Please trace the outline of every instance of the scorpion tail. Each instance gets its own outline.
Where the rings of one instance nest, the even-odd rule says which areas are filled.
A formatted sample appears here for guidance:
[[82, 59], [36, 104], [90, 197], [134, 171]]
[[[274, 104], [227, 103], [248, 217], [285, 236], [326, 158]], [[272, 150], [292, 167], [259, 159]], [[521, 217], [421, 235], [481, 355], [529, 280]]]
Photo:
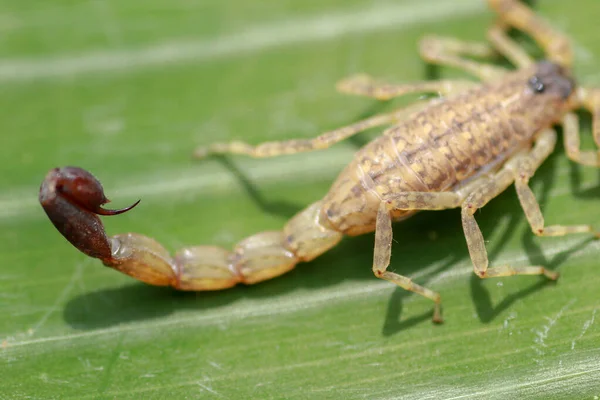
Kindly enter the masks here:
[[253, 284], [279, 276], [294, 268], [298, 262], [311, 260], [335, 245], [341, 240], [343, 234], [323, 227], [319, 222], [320, 202], [315, 203], [299, 213], [288, 222], [283, 231], [270, 231], [258, 233], [239, 242], [233, 252], [214, 246], [197, 246], [180, 249], [173, 258], [164, 247], [151, 238], [135, 233], [120, 234], [107, 238], [103, 225], [97, 215], [114, 215], [127, 211], [136, 205], [120, 210], [107, 210], [100, 207], [107, 202], [100, 182], [85, 170], [75, 167], [65, 167], [50, 170], [40, 189], [40, 203], [55, 226], [74, 246], [87, 255], [99, 259], [106, 265], [148, 284], [159, 286], [171, 286], [179, 290], [199, 291], [224, 289], [240, 283]]

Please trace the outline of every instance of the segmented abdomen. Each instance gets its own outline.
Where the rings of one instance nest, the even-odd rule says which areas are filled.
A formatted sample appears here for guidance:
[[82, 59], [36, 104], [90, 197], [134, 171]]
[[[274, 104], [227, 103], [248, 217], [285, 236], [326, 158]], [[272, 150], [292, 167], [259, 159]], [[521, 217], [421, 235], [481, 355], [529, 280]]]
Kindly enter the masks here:
[[[532, 117], [523, 106], [523, 99], [527, 94], [523, 84], [518, 91], [509, 85], [502, 87], [483, 87], [466, 93], [449, 101], [438, 104], [418, 114], [409, 121], [391, 128], [372, 145], [379, 148], [376, 152], [390, 153], [390, 149], [397, 154], [385, 161], [389, 162], [388, 166], [381, 165], [381, 172], [377, 173], [377, 168], [372, 168], [371, 176], [376, 183], [386, 183], [392, 175], [402, 175], [403, 187], [393, 184], [391, 190], [444, 191], [477, 173], [479, 169], [489, 164], [501, 156], [507, 157], [513, 150], [530, 141], [534, 134], [552, 121]], [[364, 158], [357, 154], [360, 164], [369, 164], [368, 158], [372, 158], [365, 151]]]
[[[445, 191], [478, 173], [481, 168], [508, 156], [516, 149], [531, 141], [534, 134], [552, 122], [552, 118], [542, 113], [532, 116], [526, 105], [528, 96], [532, 95], [526, 84], [525, 75], [514, 74], [514, 79], [508, 79], [496, 84], [485, 85], [429, 107], [411, 118], [388, 129], [383, 134], [357, 152], [354, 160], [340, 175], [323, 201], [324, 213], [329, 225], [347, 234], [360, 234], [374, 229], [375, 218], [379, 201], [388, 195], [412, 191]], [[407, 211], [394, 212], [394, 218], [402, 218]]]

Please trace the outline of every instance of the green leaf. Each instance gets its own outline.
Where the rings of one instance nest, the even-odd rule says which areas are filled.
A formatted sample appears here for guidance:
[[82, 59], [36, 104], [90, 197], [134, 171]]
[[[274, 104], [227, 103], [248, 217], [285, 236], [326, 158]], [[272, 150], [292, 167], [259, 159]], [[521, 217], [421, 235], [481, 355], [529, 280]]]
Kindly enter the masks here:
[[[365, 72], [397, 82], [424, 79], [430, 71], [417, 55], [416, 42], [427, 32], [481, 41], [494, 17], [481, 0], [335, 0], [203, 1], [171, 0], [78, 2], [30, 0], [1, 3], [0, 126], [2, 131], [0, 201], [0, 398], [355, 398], [590, 398], [600, 395], [600, 358], [598, 244], [586, 237], [534, 238], [511, 188], [477, 213], [493, 264], [543, 264], [562, 273], [557, 285], [532, 276], [482, 281], [473, 275], [457, 210], [423, 213], [396, 225], [391, 268], [442, 294], [446, 324], [437, 327], [430, 322], [432, 303], [375, 278], [371, 272], [373, 234], [347, 239], [327, 254], [279, 278], [258, 285], [211, 293], [184, 293], [144, 285], [84, 257], [56, 232], [37, 202], [37, 189], [48, 169], [74, 164], [89, 169], [101, 180], [115, 208], [143, 199], [133, 212], [104, 220], [109, 233], [135, 231], [154, 237], [172, 251], [185, 245], [211, 244], [229, 247], [254, 232], [276, 229], [307, 204], [320, 198], [359, 145], [378, 132], [371, 132], [326, 151], [260, 160], [237, 157], [193, 162], [190, 156], [194, 146], [238, 138], [252, 143], [289, 138], [308, 138], [384, 109], [409, 103], [411, 96], [387, 106], [335, 93], [334, 82], [350, 73]], [[560, 146], [532, 181], [548, 223], [600, 223], [597, 170], [570, 164]], [[597, 25], [600, 3], [592, 0], [540, 0], [534, 9], [575, 40], [578, 78], [584, 84], [599, 84]], [[454, 70], [440, 68], [441, 77], [465, 76]], [[583, 127], [586, 145], [591, 144], [589, 117]]]

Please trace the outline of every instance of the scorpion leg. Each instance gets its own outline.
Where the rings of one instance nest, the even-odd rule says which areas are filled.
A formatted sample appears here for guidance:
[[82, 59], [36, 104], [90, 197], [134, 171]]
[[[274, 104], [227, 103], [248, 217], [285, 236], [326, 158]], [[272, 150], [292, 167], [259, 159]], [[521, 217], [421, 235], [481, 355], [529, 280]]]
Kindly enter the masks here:
[[544, 220], [535, 197], [528, 185], [528, 181], [535, 171], [553, 150], [556, 143], [556, 131], [549, 129], [540, 134], [531, 150], [525, 153], [520, 153], [507, 162], [501, 170], [491, 176], [483, 175], [461, 188], [452, 192], [411, 192], [382, 196], [377, 218], [373, 267], [374, 275], [395, 283], [407, 290], [412, 291], [435, 301], [434, 322], [441, 322], [440, 306], [441, 302], [439, 294], [412, 282], [409, 278], [387, 271], [390, 261], [392, 238], [392, 219], [390, 214], [391, 210], [437, 210], [462, 207], [462, 222], [468, 247], [475, 273], [482, 278], [516, 275], [544, 275], [550, 279], [556, 280], [559, 275], [540, 266], [513, 267], [508, 265], [488, 268], [489, 263], [483, 237], [474, 217], [475, 212], [515, 182], [518, 196], [528, 221], [534, 233], [539, 236], [560, 236], [575, 233], [594, 232], [590, 225], [580, 225], [564, 226], [560, 225], [544, 226]]
[[506, 34], [507, 25], [502, 24], [496, 24], [489, 29], [488, 34], [488, 38], [496, 50], [519, 68], [523, 68], [532, 65], [534, 62], [533, 58], [517, 43]]
[[392, 232], [392, 219], [388, 208], [385, 202], [380, 203], [376, 223], [375, 240], [373, 264], [373, 272], [376, 277], [389, 281], [406, 290], [411, 291], [432, 300], [435, 304], [434, 308], [433, 319], [434, 323], [439, 323], [443, 322], [441, 315], [441, 298], [438, 293], [424, 287], [415, 283], [409, 278], [387, 270], [390, 262], [392, 241], [393, 237]]
[[324, 133], [315, 138], [267, 142], [256, 145], [252, 145], [241, 141], [235, 141], [227, 143], [214, 143], [205, 147], [199, 147], [194, 152], [194, 157], [199, 158], [203, 158], [212, 154], [241, 154], [250, 156], [256, 158], [265, 158], [311, 151], [325, 149], [352, 136], [371, 128], [393, 123], [398, 119], [398, 112], [382, 114], [376, 115], [353, 124]]
[[558, 279], [558, 273], [548, 270], [541, 266], [532, 266], [514, 267], [507, 265], [488, 268], [488, 258], [483, 237], [474, 217], [475, 212], [503, 191], [514, 182], [520, 202], [523, 208], [528, 221], [534, 233], [541, 236], [560, 236], [573, 233], [592, 232], [591, 226], [586, 225], [564, 226], [559, 225], [544, 227], [544, 221], [537, 202], [527, 183], [533, 173], [552, 151], [556, 142], [556, 132], [549, 129], [540, 134], [533, 148], [529, 152], [516, 155], [504, 165], [502, 169], [497, 173], [486, 183], [469, 195], [462, 206], [462, 223], [475, 273], [481, 278], [485, 278], [518, 275], [544, 275], [548, 278], [554, 280]]
[[375, 276], [394, 283], [406, 290], [411, 291], [427, 298], [434, 302], [433, 322], [438, 323], [444, 322], [441, 315], [441, 298], [438, 293], [415, 283], [409, 278], [387, 270], [390, 263], [392, 240], [392, 220], [391, 211], [396, 209], [409, 210], [438, 210], [459, 207], [464, 197], [463, 193], [447, 192], [407, 192], [387, 197], [382, 197], [382, 201], [379, 206], [376, 223], [373, 265], [372, 269]]
[[[413, 105], [390, 113], [376, 115], [354, 124], [324, 133], [315, 138], [267, 142], [255, 145], [239, 141], [224, 143], [214, 143], [210, 145], [197, 148], [194, 152], [194, 158], [203, 158], [213, 154], [242, 154], [257, 158], [264, 158], [325, 149], [350, 137], [359, 133], [375, 127], [393, 123], [402, 120], [407, 116], [422, 109], [429, 102], [418, 102]], [[446, 95], [462, 91], [473, 86], [473, 82], [461, 80], [426, 81], [414, 84], [397, 85], [376, 83], [369, 77], [365, 75], [361, 75], [348, 78], [339, 82], [337, 86], [339, 91], [345, 93], [365, 96], [385, 100], [411, 93], [417, 93], [436, 92], [442, 95]]]
[[600, 167], [600, 90], [588, 89], [580, 88], [577, 94], [581, 105], [590, 111], [592, 115], [592, 127], [594, 140], [598, 149], [594, 150], [586, 150], [582, 151], [580, 148], [580, 136], [579, 123], [577, 115], [573, 113], [569, 113], [564, 116], [562, 122], [565, 137], [564, 142], [567, 155], [572, 161], [579, 163], [583, 165]]
[[359, 74], [344, 79], [338, 82], [336, 86], [338, 91], [342, 93], [369, 97], [384, 101], [411, 93], [438, 93], [442, 96], [459, 92], [474, 86], [474, 82], [463, 80], [449, 80], [427, 81], [403, 84], [394, 84], [378, 82], [368, 75], [364, 74]]
[[499, 15], [501, 22], [512, 26], [532, 36], [545, 51], [549, 59], [558, 63], [563, 66], [568, 67], [572, 66], [573, 55], [571, 46], [569, 40], [563, 35], [556, 31], [548, 24], [538, 16], [528, 7], [519, 0], [488, 0], [489, 6], [495, 10]]
[[540, 236], [562, 236], [574, 233], [590, 233], [595, 231], [591, 225], [575, 225], [565, 226], [561, 225], [545, 226], [544, 219], [537, 201], [528, 184], [529, 179], [533, 176], [534, 172], [551, 153], [556, 145], [557, 135], [554, 130], [550, 129], [542, 132], [536, 141], [536, 144], [526, 158], [522, 159], [517, 165], [515, 185], [519, 200], [529, 223], [534, 234]]
[[484, 43], [462, 41], [454, 38], [449, 38], [430, 35], [421, 39], [419, 46], [421, 57], [426, 61], [432, 64], [445, 65], [451, 66], [465, 71], [485, 81], [493, 80], [506, 73], [504, 68], [464, 58], [463, 55], [487, 58], [493, 56], [495, 53], [492, 47]]
[[389, 188], [376, 188], [377, 193], [382, 200], [379, 206], [376, 224], [373, 270], [375, 276], [392, 282], [405, 289], [419, 294], [434, 301], [434, 307], [433, 322], [442, 323], [441, 308], [441, 299], [439, 294], [415, 283], [408, 278], [387, 270], [390, 262], [392, 241], [392, 223], [391, 210], [440, 210], [460, 207], [466, 197], [478, 187], [488, 180], [487, 176], [482, 176], [451, 192], [407, 192], [391, 194]]

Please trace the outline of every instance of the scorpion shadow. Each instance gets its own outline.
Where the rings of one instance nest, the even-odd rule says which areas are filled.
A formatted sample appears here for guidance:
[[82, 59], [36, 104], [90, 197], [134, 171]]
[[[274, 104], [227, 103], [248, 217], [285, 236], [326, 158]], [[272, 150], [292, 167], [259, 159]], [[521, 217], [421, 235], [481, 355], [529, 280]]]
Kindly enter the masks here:
[[[74, 329], [85, 330], [99, 329], [126, 323], [163, 318], [176, 312], [218, 309], [248, 299], [267, 299], [300, 290], [335, 286], [344, 281], [371, 282], [375, 279], [371, 271], [373, 244], [373, 234], [344, 239], [340, 245], [310, 263], [301, 264], [295, 269], [279, 278], [264, 282], [255, 286], [240, 286], [221, 292], [181, 292], [168, 288], [155, 287], [136, 282], [128, 283], [121, 287], [103, 289], [78, 295], [69, 301], [64, 310], [64, 318]], [[447, 256], [438, 267], [419, 276], [418, 282], [426, 286], [429, 281], [440, 273], [459, 262], [468, 262], [468, 256], [460, 222], [460, 213], [457, 209], [429, 213], [421, 213], [406, 221], [395, 225], [394, 257], [391, 268], [404, 275], [412, 276], [420, 272], [423, 266], [439, 262], [439, 254]], [[431, 310], [402, 321], [403, 300], [413, 294], [396, 287], [389, 299], [381, 335], [389, 336], [421, 323], [431, 323]], [[506, 299], [493, 308], [488, 296], [477, 277], [473, 289], [473, 297], [481, 320], [486, 323], [516, 300], [542, 287], [542, 284], [535, 285]], [[494, 229], [496, 224], [487, 219], [481, 225], [485, 235]], [[433, 228], [440, 239], [433, 240], [429, 235]], [[497, 251], [504, 244], [500, 242], [490, 253]], [[432, 244], [436, 248], [435, 252], [430, 251]], [[491, 208], [490, 213], [497, 211]]]
[[[91, 330], [140, 321], [164, 318], [176, 312], [214, 310], [245, 300], [269, 299], [296, 291], [333, 287], [345, 281], [373, 282], [375, 278], [371, 270], [373, 247], [373, 234], [344, 239], [339, 245], [310, 263], [304, 263], [281, 277], [252, 286], [241, 285], [228, 290], [217, 292], [182, 292], [169, 288], [154, 287], [137, 282], [128, 283], [120, 287], [110, 288], [83, 293], [69, 300], [64, 310], [64, 319], [71, 327], [81, 330]], [[430, 240], [423, 226], [435, 226], [441, 218], [422, 213], [420, 218], [415, 218], [401, 229], [397, 229], [396, 241], [401, 242], [394, 245], [398, 260], [404, 260], [391, 266], [402, 274], [413, 275], [424, 266], [438, 261], [438, 253], [427, 251]], [[449, 261], [434, 271], [428, 272], [424, 278], [431, 277], [465, 255], [466, 249], [456, 252], [464, 240], [456, 232], [460, 227], [456, 210], [440, 211], [442, 221], [453, 220], [436, 229], [443, 240], [438, 240], [438, 247], [440, 251], [451, 256]], [[402, 309], [401, 301], [408, 293], [398, 289], [392, 296], [384, 334], [390, 334], [431, 318], [431, 311], [399, 323], [392, 322], [394, 315], [397, 320]], [[94, 268], [102, 267], [94, 262]]]

